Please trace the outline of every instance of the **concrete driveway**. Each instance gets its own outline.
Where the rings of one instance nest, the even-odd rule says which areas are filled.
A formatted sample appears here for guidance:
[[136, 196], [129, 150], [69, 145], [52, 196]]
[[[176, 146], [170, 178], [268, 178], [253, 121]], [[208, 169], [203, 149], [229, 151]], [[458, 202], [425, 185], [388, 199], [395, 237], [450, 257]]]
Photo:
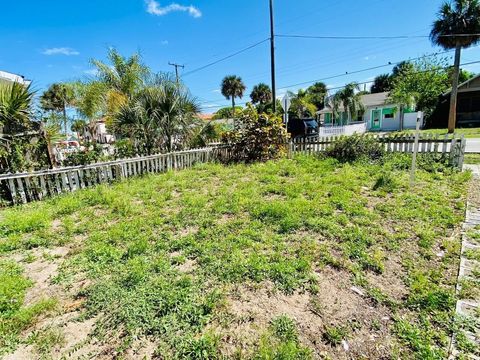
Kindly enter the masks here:
[[467, 139], [466, 140], [466, 153], [480, 153], [480, 138], [469, 138]]

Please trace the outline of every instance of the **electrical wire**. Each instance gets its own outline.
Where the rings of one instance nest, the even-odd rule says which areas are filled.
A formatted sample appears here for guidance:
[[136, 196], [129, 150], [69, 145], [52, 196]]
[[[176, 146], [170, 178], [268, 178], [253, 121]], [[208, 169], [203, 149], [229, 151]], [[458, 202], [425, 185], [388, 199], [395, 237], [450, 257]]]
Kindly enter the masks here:
[[190, 71], [183, 74], [183, 77], [188, 76], [195, 73], [215, 65], [238, 55], [254, 48], [270, 40], [270, 38], [268, 38], [261, 41], [247, 47], [234, 53], [217, 60], [205, 65]]
[[[304, 35], [295, 35], [277, 34], [276, 37], [281, 38], [291, 38], [312, 39], [335, 40], [371, 40], [377, 39], [381, 40], [404, 39], [427, 38], [431, 37], [427, 35], [409, 35], [387, 36], [326, 36]], [[448, 35], [439, 35], [439, 37], [465, 37], [480, 36], [480, 34], [452, 34]]]

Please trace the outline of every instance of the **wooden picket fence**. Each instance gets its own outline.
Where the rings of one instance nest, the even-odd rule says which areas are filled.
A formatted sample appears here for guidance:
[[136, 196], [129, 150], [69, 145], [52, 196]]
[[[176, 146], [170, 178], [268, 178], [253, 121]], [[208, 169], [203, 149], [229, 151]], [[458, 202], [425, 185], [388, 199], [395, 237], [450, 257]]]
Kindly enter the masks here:
[[[422, 134], [419, 138], [419, 153], [431, 153], [436, 154], [440, 158], [448, 159], [453, 166], [461, 169], [463, 166], [466, 144], [466, 140], [463, 135], [461, 137], [445, 135], [444, 137], [437, 134]], [[314, 154], [324, 152], [340, 138], [338, 137], [310, 137], [304, 138], [292, 139], [289, 150], [293, 153]], [[415, 134], [375, 135], [364, 135], [372, 138], [384, 145], [386, 152], [413, 153], [414, 149], [415, 138]]]
[[[131, 177], [152, 173], [161, 173], [171, 170], [179, 170], [189, 168], [196, 164], [219, 161], [224, 162], [229, 162], [233, 155], [231, 147], [223, 145], [216, 145], [198, 149], [125, 159], [82, 166], [70, 167], [27, 173], [0, 175], [0, 199], [4, 202], [9, 202], [13, 204], [21, 204], [44, 199], [53, 196], [71, 192], [104, 183], [109, 183]], [[462, 168], [466, 142], [464, 138], [423, 135], [419, 141], [419, 153], [434, 153], [444, 158], [448, 158], [454, 167]], [[316, 137], [304, 139], [293, 139], [289, 145], [291, 153], [314, 154], [323, 152], [341, 137]], [[414, 135], [381, 136], [373, 135], [363, 135], [371, 136], [384, 145], [387, 152], [413, 153], [415, 139]]]
[[230, 148], [225, 146], [218, 146], [199, 149], [140, 157], [93, 164], [85, 166], [67, 167], [57, 169], [24, 173], [0, 175], [0, 185], [3, 190], [2, 200], [14, 204], [20, 204], [34, 201], [57, 195], [75, 191], [103, 183], [109, 183], [131, 177], [152, 173], [161, 173], [171, 170], [179, 170], [189, 168], [196, 164], [214, 161], [222, 161], [230, 156]]

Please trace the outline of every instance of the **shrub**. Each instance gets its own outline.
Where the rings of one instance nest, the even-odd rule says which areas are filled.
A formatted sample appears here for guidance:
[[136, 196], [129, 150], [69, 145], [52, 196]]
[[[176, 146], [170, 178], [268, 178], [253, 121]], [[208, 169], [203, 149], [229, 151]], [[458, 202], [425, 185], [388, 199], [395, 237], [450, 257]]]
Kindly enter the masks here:
[[377, 179], [373, 187], [373, 190], [382, 190], [390, 193], [394, 191], [397, 186], [398, 185], [392, 173], [391, 172], [387, 172], [383, 171]]
[[98, 146], [94, 146], [93, 149], [87, 149], [87, 150], [70, 154], [64, 161], [63, 164], [65, 166], [77, 166], [88, 165], [100, 161], [102, 156], [102, 149]]
[[376, 160], [381, 159], [384, 155], [385, 151], [382, 144], [381, 144], [371, 137], [363, 135], [355, 135], [347, 137], [342, 137], [335, 142], [326, 150], [326, 156], [332, 157], [342, 162], [352, 162], [363, 159], [370, 160]]
[[288, 135], [281, 119], [275, 115], [259, 114], [254, 107], [250, 105], [243, 113], [240, 119], [237, 121], [239, 125], [237, 129], [233, 131], [224, 133], [222, 139], [224, 143], [231, 146], [232, 150], [232, 154], [229, 160], [234, 162], [243, 161], [247, 162], [262, 161], [278, 158], [286, 154]]
[[136, 151], [135, 146], [131, 140], [129, 139], [119, 139], [115, 144], [115, 158], [118, 159], [122, 159], [135, 157], [137, 155]]

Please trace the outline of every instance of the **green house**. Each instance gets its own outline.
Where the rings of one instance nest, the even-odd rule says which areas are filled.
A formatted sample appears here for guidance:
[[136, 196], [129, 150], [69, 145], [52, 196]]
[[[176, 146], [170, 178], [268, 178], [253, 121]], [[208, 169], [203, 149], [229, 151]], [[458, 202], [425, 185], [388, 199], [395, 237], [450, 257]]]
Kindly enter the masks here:
[[[317, 118], [323, 126], [341, 126], [361, 123], [365, 121], [368, 131], [396, 131], [400, 130], [400, 106], [389, 101], [389, 94], [385, 91], [384, 93], [368, 94], [362, 96], [361, 99], [365, 109], [363, 113], [353, 115], [349, 121], [348, 114], [344, 110], [342, 106], [338, 109], [338, 113], [335, 117], [332, 107], [328, 106], [317, 113]], [[417, 113], [409, 110], [405, 112], [403, 129], [415, 128], [416, 124], [416, 119]]]

